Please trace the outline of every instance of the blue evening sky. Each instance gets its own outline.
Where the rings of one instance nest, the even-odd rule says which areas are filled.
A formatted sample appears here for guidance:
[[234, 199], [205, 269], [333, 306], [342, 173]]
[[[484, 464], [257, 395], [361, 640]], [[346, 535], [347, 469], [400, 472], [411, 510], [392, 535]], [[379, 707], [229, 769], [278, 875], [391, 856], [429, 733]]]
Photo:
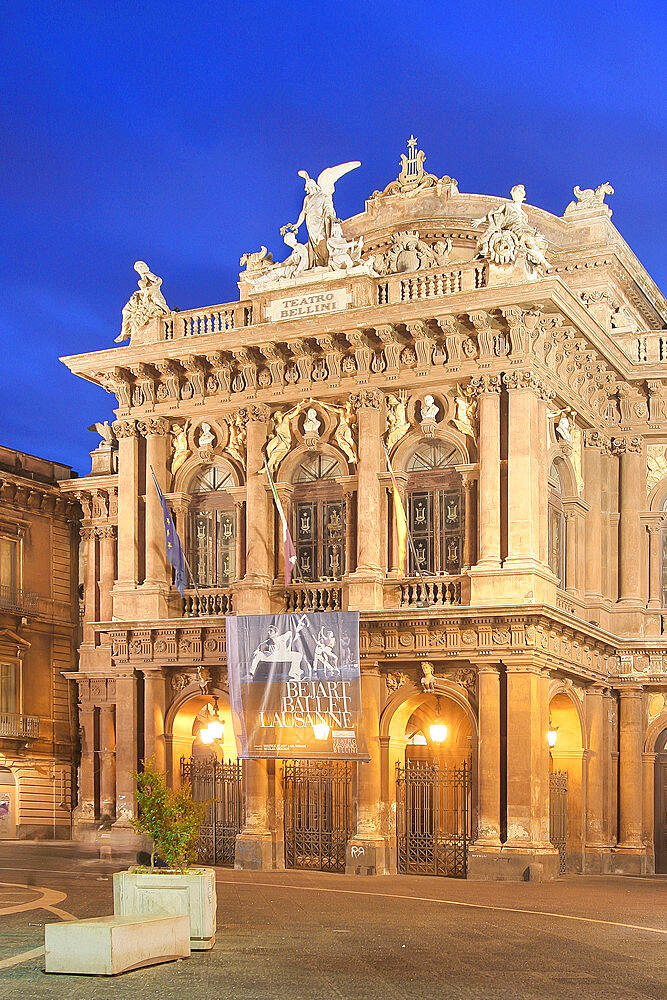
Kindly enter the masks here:
[[0, 333], [4, 358], [0, 391], [0, 443], [70, 464], [84, 475], [89, 469], [88, 453], [98, 439], [86, 430], [94, 420], [111, 419], [114, 397], [68, 373], [57, 357], [110, 347], [119, 329], [121, 308], [137, 284], [132, 262], [143, 258], [162, 279], [168, 305], [188, 309], [236, 299], [239, 255], [264, 243], [283, 257], [279, 226], [296, 218], [302, 201], [301, 167], [316, 175], [324, 166], [359, 158], [363, 166], [337, 185], [336, 208], [342, 218], [363, 209], [363, 199], [398, 175], [398, 158], [412, 130], [427, 154], [427, 170], [456, 177], [461, 190], [506, 196], [513, 183], [524, 182], [529, 202], [561, 215], [574, 187], [612, 181], [614, 222], [658, 284], [667, 289], [665, 257], [665, 9], [662, 3], [525, 2], [384, 0], [249, 2], [40, 2], [3, 4], [0, 67]]

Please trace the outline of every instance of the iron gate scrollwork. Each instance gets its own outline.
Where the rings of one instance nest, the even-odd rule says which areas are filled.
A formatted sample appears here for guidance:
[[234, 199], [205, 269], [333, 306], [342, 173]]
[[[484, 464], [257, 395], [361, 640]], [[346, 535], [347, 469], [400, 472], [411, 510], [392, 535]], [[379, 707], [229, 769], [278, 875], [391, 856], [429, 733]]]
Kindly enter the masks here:
[[549, 774], [550, 806], [549, 816], [550, 832], [550, 840], [553, 846], [558, 850], [559, 858], [559, 874], [566, 874], [567, 840], [567, 772], [556, 771]]
[[206, 811], [197, 846], [197, 859], [201, 863], [230, 867], [234, 866], [236, 836], [242, 828], [245, 820], [244, 805], [244, 769], [242, 760], [223, 762], [216, 759], [181, 758], [181, 778], [191, 783], [193, 799], [206, 805]]
[[455, 768], [428, 761], [413, 761], [403, 766], [399, 763], [396, 771], [397, 793], [397, 864], [399, 873], [443, 876], [466, 877], [468, 846], [472, 839], [470, 767], [467, 763]]
[[346, 848], [351, 829], [351, 784], [353, 776], [353, 763], [348, 761], [321, 762], [305, 760], [283, 762], [285, 868], [345, 872]]

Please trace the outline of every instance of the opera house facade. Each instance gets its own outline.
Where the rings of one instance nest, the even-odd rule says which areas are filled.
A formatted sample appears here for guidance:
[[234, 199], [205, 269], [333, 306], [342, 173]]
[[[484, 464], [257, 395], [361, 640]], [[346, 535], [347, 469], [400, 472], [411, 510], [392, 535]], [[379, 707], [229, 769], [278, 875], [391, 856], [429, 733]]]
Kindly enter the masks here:
[[[131, 844], [137, 762], [153, 756], [175, 784], [187, 776], [210, 807], [202, 834], [202, 859], [249, 868], [312, 868], [353, 873], [413, 872], [495, 879], [548, 878], [563, 872], [667, 872], [667, 644], [663, 633], [667, 559], [663, 522], [667, 493], [667, 302], [611, 221], [611, 185], [580, 189], [560, 217], [525, 203], [521, 184], [508, 197], [461, 193], [456, 180], [429, 173], [412, 138], [397, 179], [367, 199], [363, 212], [340, 222], [332, 198], [355, 162], [305, 177], [302, 215], [282, 229], [286, 259], [276, 262], [265, 248], [243, 255], [238, 301], [185, 311], [170, 310], [168, 287], [141, 261], [138, 286], [124, 310], [119, 346], [63, 359], [72, 372], [116, 394], [116, 421], [105, 427], [88, 476], [61, 485], [81, 502], [85, 615], [77, 681], [82, 744], [76, 833], [83, 838], [104, 824], [112, 851]], [[362, 702], [368, 762], [237, 759], [227, 676], [225, 616], [358, 611]], [[165, 548], [164, 518], [152, 472], [172, 514], [189, 566], [184, 596], [175, 588]], [[292, 535], [295, 567], [286, 587], [283, 532], [267, 467]], [[225, 726], [213, 744], [200, 736], [215, 715]], [[408, 521], [407, 554], [401, 550], [399, 507]]]

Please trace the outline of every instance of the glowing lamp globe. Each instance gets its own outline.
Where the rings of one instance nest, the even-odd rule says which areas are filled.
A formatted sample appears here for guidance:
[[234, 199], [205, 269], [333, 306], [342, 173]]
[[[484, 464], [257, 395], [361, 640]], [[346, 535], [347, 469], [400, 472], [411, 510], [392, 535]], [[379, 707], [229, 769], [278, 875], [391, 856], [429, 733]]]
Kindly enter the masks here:
[[430, 725], [430, 733], [431, 741], [435, 743], [442, 743], [446, 740], [448, 731], [447, 725], [438, 720]]
[[550, 724], [547, 735], [547, 740], [549, 748], [552, 749], [555, 745], [557, 740], [558, 732], [558, 727], [554, 727], [554, 726]]
[[208, 745], [212, 744], [214, 740], [214, 736], [210, 733], [210, 726], [200, 730], [199, 735], [200, 739], [203, 745]]
[[313, 731], [315, 739], [322, 741], [327, 739], [329, 734], [330, 729], [329, 725], [325, 722], [321, 722], [313, 724]]
[[224, 736], [224, 722], [215, 715], [208, 724], [207, 731], [213, 741], [216, 740], [222, 740]]

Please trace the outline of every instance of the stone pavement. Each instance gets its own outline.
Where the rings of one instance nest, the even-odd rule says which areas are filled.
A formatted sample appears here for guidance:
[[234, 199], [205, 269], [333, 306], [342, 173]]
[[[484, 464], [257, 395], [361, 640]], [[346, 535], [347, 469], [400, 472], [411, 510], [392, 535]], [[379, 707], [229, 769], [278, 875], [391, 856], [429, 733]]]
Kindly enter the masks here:
[[[111, 866], [69, 845], [37, 845], [0, 843], [0, 999], [66, 1000], [184, 1000], [324, 1000], [451, 1000], [505, 1000], [593, 1000], [665, 1000], [667, 975], [667, 878], [570, 877], [543, 884], [471, 883], [446, 879], [407, 877], [359, 878], [308, 872], [237, 872], [218, 868], [218, 941], [213, 952], [193, 954], [192, 959], [129, 973], [113, 980], [84, 977], [45, 976], [41, 952], [44, 921], [112, 912]], [[9, 965], [18, 954], [26, 959]]]

